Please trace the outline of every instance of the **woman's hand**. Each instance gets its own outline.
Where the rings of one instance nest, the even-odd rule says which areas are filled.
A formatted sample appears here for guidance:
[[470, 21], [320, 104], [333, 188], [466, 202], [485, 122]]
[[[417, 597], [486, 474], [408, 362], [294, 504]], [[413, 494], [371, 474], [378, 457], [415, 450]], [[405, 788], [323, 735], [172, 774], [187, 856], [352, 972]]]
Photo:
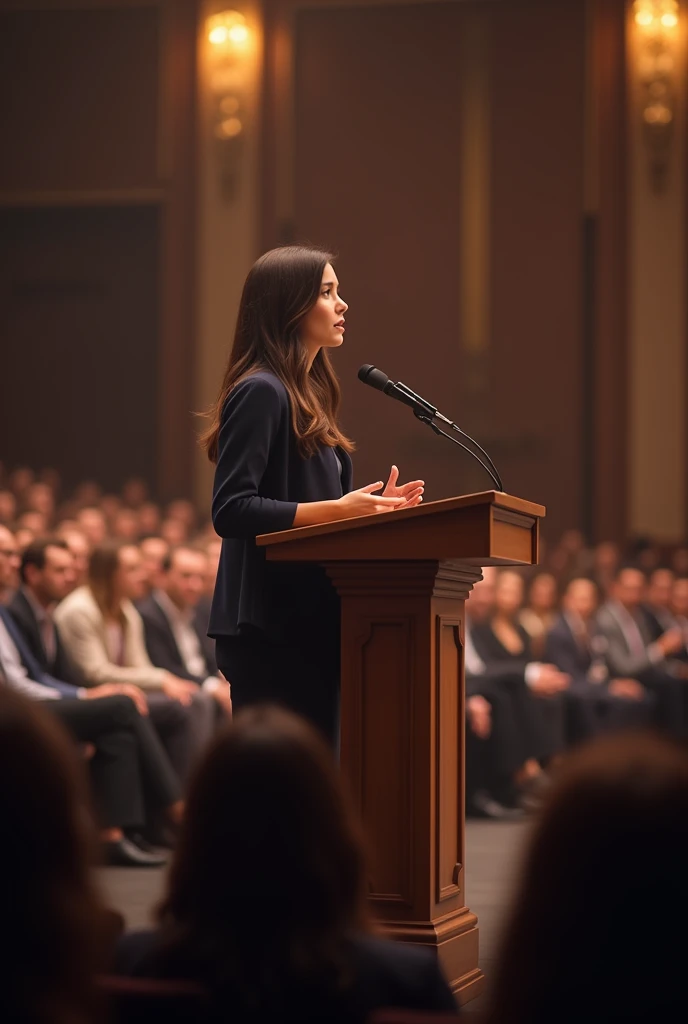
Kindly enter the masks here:
[[424, 490], [424, 480], [416, 480], [399, 487], [397, 483], [399, 476], [399, 471], [397, 466], [393, 464], [387, 483], [383, 492], [383, 496], [388, 497], [403, 498], [403, 503], [397, 507], [408, 508], [414, 507], [421, 503]]
[[374, 493], [383, 487], [383, 481], [378, 482], [350, 492], [346, 494], [336, 502], [341, 512], [341, 519], [391, 511], [405, 505], [405, 498], [401, 496], [381, 496]]

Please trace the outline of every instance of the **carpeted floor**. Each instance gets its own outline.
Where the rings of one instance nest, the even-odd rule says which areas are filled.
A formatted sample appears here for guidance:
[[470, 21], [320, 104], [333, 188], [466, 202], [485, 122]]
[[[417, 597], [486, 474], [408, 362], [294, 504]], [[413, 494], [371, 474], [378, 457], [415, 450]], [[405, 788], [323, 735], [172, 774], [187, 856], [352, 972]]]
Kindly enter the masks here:
[[[478, 915], [480, 932], [480, 964], [489, 982], [496, 955], [503, 915], [508, 906], [513, 876], [519, 865], [523, 843], [528, 828], [527, 824], [470, 821], [467, 826], [467, 844], [466, 854], [468, 906]], [[105, 894], [109, 902], [124, 915], [129, 928], [143, 927], [149, 923], [151, 910], [161, 895], [164, 878], [163, 870], [128, 869], [108, 868], [100, 871]], [[479, 1008], [484, 1002], [482, 997], [471, 1004], [471, 1009]]]

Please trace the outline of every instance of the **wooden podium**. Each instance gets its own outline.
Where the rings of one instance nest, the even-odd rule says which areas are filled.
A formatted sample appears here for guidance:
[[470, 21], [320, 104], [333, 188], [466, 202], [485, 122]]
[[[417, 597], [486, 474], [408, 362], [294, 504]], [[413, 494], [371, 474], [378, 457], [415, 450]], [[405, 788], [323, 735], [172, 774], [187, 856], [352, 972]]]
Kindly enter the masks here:
[[435, 948], [459, 1003], [479, 995], [484, 979], [478, 965], [478, 918], [466, 907], [464, 845], [465, 822], [464, 779], [465, 709], [463, 651], [464, 601], [485, 565], [529, 565], [538, 562], [539, 519], [546, 513], [542, 506], [493, 491], [424, 504], [412, 509], [290, 530], [257, 538], [270, 561], [318, 562], [324, 566], [341, 596], [342, 634], [341, 763], [366, 830], [372, 863], [370, 900], [375, 914], [392, 937]]

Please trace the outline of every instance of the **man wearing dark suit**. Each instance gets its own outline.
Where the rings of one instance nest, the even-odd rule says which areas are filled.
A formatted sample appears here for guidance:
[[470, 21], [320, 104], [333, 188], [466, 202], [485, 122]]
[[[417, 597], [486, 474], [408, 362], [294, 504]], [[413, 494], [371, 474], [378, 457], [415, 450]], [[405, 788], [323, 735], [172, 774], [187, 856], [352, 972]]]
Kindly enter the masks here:
[[685, 642], [681, 629], [671, 628], [653, 640], [645, 617], [642, 612], [642, 604], [645, 597], [646, 583], [643, 573], [635, 567], [622, 567], [617, 573], [609, 601], [601, 607], [596, 617], [596, 630], [605, 640], [605, 659], [611, 676], [635, 679], [656, 695], [657, 723], [672, 734], [682, 737], [685, 733], [687, 720], [686, 709], [686, 689], [688, 683], [673, 673], [671, 660], [683, 647]]
[[[8, 610], [39, 671], [74, 688], [82, 686], [81, 674], [68, 653], [53, 619], [53, 610], [71, 591], [75, 583], [74, 560], [68, 545], [63, 540], [48, 537], [34, 542], [25, 549], [20, 564], [21, 585], [8, 604]], [[155, 779], [175, 779], [175, 789], [188, 762], [191, 739], [189, 720], [182, 706], [157, 694], [146, 694], [139, 688], [130, 684], [107, 682], [104, 686], [91, 688], [92, 694], [123, 695], [134, 700], [144, 716], [144, 721], [138, 725], [143, 746], [142, 757], [152, 773], [155, 787]], [[159, 745], [157, 733], [164, 746]]]
[[196, 615], [198, 605], [203, 595], [207, 570], [207, 557], [204, 552], [188, 546], [181, 546], [172, 550], [164, 560], [159, 580], [160, 584], [149, 596], [136, 605], [143, 620], [147, 652], [153, 664], [168, 671], [181, 678], [188, 679], [212, 694], [220, 714], [224, 716], [232, 712], [229, 685], [216, 672], [206, 653], [205, 639], [200, 631]]
[[671, 660], [671, 671], [678, 676], [684, 678], [688, 677], [688, 638], [672, 607], [672, 602], [675, 579], [673, 571], [666, 568], [658, 568], [651, 574], [647, 588], [646, 599], [641, 608], [641, 613], [644, 617], [647, 625], [648, 634], [653, 642], [658, 640], [663, 634], [679, 629], [683, 633], [684, 641], [682, 648], [676, 651]]
[[598, 604], [597, 587], [591, 579], [575, 578], [569, 582], [562, 600], [562, 614], [547, 635], [544, 657], [572, 678], [571, 689], [593, 707], [596, 722], [600, 729], [638, 726], [650, 720], [654, 703], [651, 694], [635, 679], [611, 678], [604, 656], [605, 640], [597, 635], [594, 626], [594, 617]]

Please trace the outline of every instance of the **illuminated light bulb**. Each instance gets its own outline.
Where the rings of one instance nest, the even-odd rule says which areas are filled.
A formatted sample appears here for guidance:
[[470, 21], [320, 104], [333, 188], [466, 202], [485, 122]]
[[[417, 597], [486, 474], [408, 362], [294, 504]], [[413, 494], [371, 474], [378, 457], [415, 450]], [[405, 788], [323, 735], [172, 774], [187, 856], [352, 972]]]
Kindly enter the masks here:
[[246, 25], [236, 24], [229, 29], [229, 38], [231, 42], [237, 45], [243, 45], [248, 39], [249, 31]]
[[676, 13], [670, 12], [665, 12], [661, 17], [661, 23], [663, 27], [668, 28], [675, 28], [678, 24], [678, 17]]
[[639, 26], [646, 27], [650, 26], [654, 20], [654, 15], [649, 9], [641, 9], [635, 12], [635, 21]]
[[219, 25], [212, 28], [209, 32], [208, 37], [210, 42], [215, 45], [222, 45], [227, 41], [228, 33], [226, 26]]

